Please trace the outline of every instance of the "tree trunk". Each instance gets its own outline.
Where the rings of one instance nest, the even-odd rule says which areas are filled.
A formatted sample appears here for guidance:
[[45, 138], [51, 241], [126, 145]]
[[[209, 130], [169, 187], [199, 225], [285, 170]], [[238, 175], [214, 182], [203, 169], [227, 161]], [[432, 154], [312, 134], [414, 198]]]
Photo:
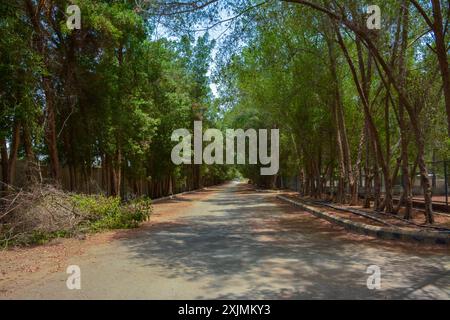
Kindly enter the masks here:
[[364, 113], [367, 120], [368, 127], [371, 133], [372, 141], [376, 154], [377, 158], [382, 170], [385, 181], [385, 197], [383, 206], [387, 212], [391, 212], [393, 208], [392, 202], [391, 187], [391, 180], [389, 168], [389, 165], [385, 162], [381, 148], [380, 137], [372, 116], [370, 111], [369, 102], [368, 98], [364, 92], [360, 82], [353, 62], [350, 56], [340, 33], [340, 32], [335, 25], [335, 32], [337, 36], [339, 44], [343, 52], [351, 71], [355, 85], [357, 89], [359, 95], [362, 101]]
[[37, 180], [35, 169], [36, 171], [36, 160], [35, 155], [33, 149], [32, 139], [30, 131], [27, 124], [25, 123], [24, 122], [23, 129], [23, 142], [25, 153], [26, 162], [25, 166], [25, 170], [26, 178], [28, 183], [35, 183], [39, 180]]
[[[408, 220], [411, 219], [412, 213], [412, 195], [409, 174], [408, 144], [408, 133], [406, 124], [404, 120], [404, 106], [401, 100], [398, 102], [399, 114], [398, 116], [399, 120], [401, 147], [401, 163], [402, 181], [403, 191], [402, 198], [405, 203], [405, 207], [404, 218]], [[399, 86], [401, 86], [402, 90], [406, 90], [406, 53], [408, 38], [409, 10], [405, 0], [404, 0], [401, 7], [402, 27], [402, 39], [399, 60]], [[402, 201], [399, 201], [399, 206], [400, 204]]]
[[14, 185], [15, 175], [16, 163], [20, 141], [20, 127], [21, 129], [20, 121], [16, 120], [15, 119], [13, 128], [11, 145], [8, 163], [8, 178], [9, 184]]
[[3, 191], [7, 191], [9, 186], [9, 161], [7, 146], [5, 137], [0, 139], [1, 157], [2, 177], [2, 188], [1, 188]]
[[[46, 142], [49, 154], [50, 166], [50, 176], [55, 182], [59, 182], [60, 176], [60, 170], [57, 145], [56, 126], [56, 117], [55, 119], [56, 109], [54, 99], [54, 92], [50, 76], [44, 75], [41, 80], [42, 82], [42, 87], [45, 98], [45, 142]], [[41, 15], [40, 8], [37, 4], [36, 7], [31, 0], [26, 0], [26, 6], [29, 18], [32, 23], [34, 30], [36, 49], [42, 57], [48, 72], [51, 72], [50, 63], [50, 58], [47, 53], [45, 37], [41, 29], [41, 22], [38, 20]]]
[[450, 138], [450, 80], [449, 67], [447, 53], [447, 47], [448, 43], [446, 42], [445, 37], [443, 23], [443, 19], [441, 9], [440, 0], [431, 0], [434, 22], [433, 31], [434, 31], [436, 47], [436, 52], [438, 60], [443, 84], [444, 97], [447, 115], [448, 130], [448, 134]]
[[337, 62], [334, 47], [332, 41], [328, 40], [328, 46], [330, 65], [330, 71], [333, 81], [334, 100], [331, 104], [332, 106], [332, 113], [335, 124], [336, 136], [336, 140], [338, 149], [339, 163], [339, 169], [338, 188], [336, 196], [336, 202], [344, 204], [345, 200], [346, 178], [348, 177], [346, 160], [348, 152], [348, 141], [345, 143], [346, 134], [343, 134], [342, 130], [345, 130], [345, 124], [341, 123], [344, 121], [339, 86], [337, 72]]
[[111, 186], [111, 194], [114, 196], [120, 196], [121, 194], [121, 179], [122, 173], [121, 175], [122, 169], [122, 156], [120, 148], [121, 147], [117, 148], [115, 158], [112, 164], [111, 169], [111, 179], [112, 177]]
[[370, 170], [370, 149], [369, 140], [370, 140], [368, 128], [367, 123], [367, 121], [365, 121], [365, 129], [367, 138], [365, 142], [366, 153], [365, 157], [364, 170], [365, 177], [364, 184], [364, 202], [363, 207], [366, 208], [370, 208], [371, 206], [371, 184], [372, 182]]

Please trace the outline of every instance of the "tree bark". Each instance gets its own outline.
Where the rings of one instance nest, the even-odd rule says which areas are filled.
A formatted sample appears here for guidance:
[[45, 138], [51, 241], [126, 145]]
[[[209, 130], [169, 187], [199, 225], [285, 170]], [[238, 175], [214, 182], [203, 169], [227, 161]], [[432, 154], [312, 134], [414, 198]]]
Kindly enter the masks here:
[[2, 170], [2, 188], [0, 188], [4, 191], [7, 191], [9, 186], [9, 160], [7, 147], [6, 140], [5, 138], [1, 138], [0, 141], [1, 164]]
[[[55, 116], [56, 112], [56, 107], [54, 101], [54, 90], [49, 76], [43, 75], [41, 80], [46, 102], [45, 103], [45, 140], [48, 148], [50, 164], [50, 176], [55, 182], [59, 182], [60, 178], [60, 168], [58, 154], [56, 127], [56, 120]], [[46, 45], [46, 40], [41, 29], [41, 24], [39, 20], [41, 13], [39, 12], [40, 8], [40, 4], [35, 6], [31, 0], [27, 0], [26, 5], [28, 16], [33, 25], [36, 48], [37, 52], [42, 56], [45, 65], [49, 72], [51, 70]]]
[[[422, 6], [416, 0], [410, 0], [411, 2], [423, 17], [425, 21], [434, 33], [435, 43], [436, 46], [435, 51], [438, 61], [443, 85], [444, 99], [446, 108], [448, 136], [450, 136], [450, 77], [447, 53], [448, 49], [447, 46], [448, 44], [445, 39], [445, 31], [440, 0], [431, 0], [432, 9], [432, 13], [434, 21], [429, 17]], [[446, 9], [450, 11], [450, 8]]]
[[[401, 163], [402, 179], [403, 193], [401, 197], [405, 204], [404, 218], [408, 220], [412, 218], [412, 195], [409, 174], [408, 144], [408, 132], [406, 124], [404, 120], [404, 106], [401, 100], [398, 102], [399, 114], [399, 122], [401, 146]], [[405, 0], [403, 0], [401, 7], [402, 27], [401, 47], [399, 59], [399, 86], [406, 91], [406, 52], [408, 40], [409, 14], [409, 10]]]
[[339, 203], [345, 203], [345, 197], [346, 181], [349, 181], [351, 167], [348, 166], [349, 158], [349, 149], [347, 137], [345, 130], [345, 126], [342, 101], [340, 93], [339, 82], [337, 71], [337, 60], [333, 42], [331, 39], [327, 39], [330, 64], [330, 72], [333, 83], [333, 87], [334, 99], [331, 104], [332, 108], [332, 113], [335, 124], [336, 136], [336, 140], [338, 149], [339, 163], [339, 169], [338, 188], [336, 196], [336, 201]]
[[9, 157], [8, 164], [8, 178], [9, 184], [14, 185], [16, 164], [20, 142], [20, 130], [21, 126], [20, 121], [16, 120], [14, 122], [12, 134], [12, 138]]

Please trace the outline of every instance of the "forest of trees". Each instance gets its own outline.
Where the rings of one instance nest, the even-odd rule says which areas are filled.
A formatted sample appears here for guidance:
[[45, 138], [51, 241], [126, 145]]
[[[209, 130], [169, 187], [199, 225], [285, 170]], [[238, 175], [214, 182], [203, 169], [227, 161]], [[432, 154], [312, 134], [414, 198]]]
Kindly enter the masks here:
[[[337, 203], [357, 204], [362, 195], [365, 207], [394, 214], [403, 206], [405, 219], [410, 217], [413, 203], [412, 186], [415, 179], [420, 179], [427, 223], [433, 223], [432, 193], [428, 161], [448, 158], [450, 150], [449, 2], [445, 0], [396, 0], [374, 1], [381, 9], [381, 29], [367, 28], [367, 4], [357, 0], [289, 1], [218, 0], [200, 1], [14, 0], [0, 3], [0, 102], [1, 108], [0, 141], [3, 190], [15, 184], [16, 162], [24, 160], [27, 179], [34, 181], [41, 165], [46, 167], [45, 178], [55, 183], [61, 181], [64, 169], [69, 174], [69, 189], [96, 192], [89, 186], [94, 169], [100, 170], [105, 193], [115, 195], [124, 194], [124, 183], [136, 193], [146, 193], [153, 197], [169, 194], [174, 190], [191, 189], [220, 182], [235, 176], [235, 169], [257, 184], [275, 188], [278, 177], [261, 177], [257, 164], [237, 167], [194, 165], [175, 166], [170, 162], [171, 134], [175, 128], [191, 128], [194, 120], [203, 120], [203, 128], [278, 128], [280, 132], [280, 177], [298, 177], [301, 195], [320, 198], [331, 196]], [[82, 13], [81, 30], [67, 30], [65, 8], [72, 3], [79, 5]], [[400, 178], [402, 189], [400, 201], [393, 202], [393, 185]], [[209, 86], [216, 82], [218, 92], [214, 95]]]
[[[148, 194], [153, 197], [170, 194], [176, 190], [196, 189], [202, 184], [212, 184], [226, 178], [226, 168], [175, 167], [170, 161], [171, 144], [170, 137], [174, 129], [192, 126], [192, 120], [202, 118], [205, 126], [214, 124], [213, 103], [207, 76], [214, 41], [209, 39], [207, 34], [195, 39], [187, 34], [181, 35], [177, 42], [162, 38], [155, 40], [151, 38], [152, 25], [134, 10], [133, 1], [79, 1], [82, 18], [82, 29], [69, 30], [66, 25], [66, 8], [71, 1], [42, 1], [26, 0], [2, 2], [0, 23], [1, 89], [0, 100], [1, 108], [0, 141], [3, 190], [15, 184], [17, 159], [24, 159], [26, 176], [30, 183], [39, 178], [52, 183], [60, 183], [65, 169], [68, 190], [98, 192], [98, 186], [92, 184], [94, 167], [102, 171], [100, 184], [109, 195], [125, 195], [123, 185], [126, 181], [133, 193], [142, 194], [144, 185]], [[45, 170], [35, 168], [38, 160]]]
[[[273, 4], [264, 8], [256, 21], [247, 45], [239, 55], [234, 56], [224, 70], [228, 82], [235, 90], [230, 98], [236, 106], [231, 112], [238, 115], [249, 126], [261, 125], [279, 127], [282, 134], [281, 168], [288, 175], [298, 172], [302, 194], [322, 197], [326, 187], [336, 183], [333, 199], [340, 203], [357, 204], [359, 194], [364, 196], [364, 206], [391, 213], [396, 212], [403, 205], [405, 218], [410, 218], [412, 207], [412, 183], [419, 174], [424, 197], [427, 223], [433, 223], [431, 184], [427, 160], [434, 158], [446, 159], [449, 149], [448, 68], [448, 29], [449, 3], [445, 1], [413, 1], [402, 0], [381, 2], [382, 24], [380, 31], [367, 29], [366, 6], [357, 1], [324, 1], [323, 5], [305, 1], [292, 1], [297, 5]], [[393, 182], [401, 177], [402, 193], [399, 205], [394, 206], [392, 194]], [[359, 183], [364, 173], [364, 189]]]

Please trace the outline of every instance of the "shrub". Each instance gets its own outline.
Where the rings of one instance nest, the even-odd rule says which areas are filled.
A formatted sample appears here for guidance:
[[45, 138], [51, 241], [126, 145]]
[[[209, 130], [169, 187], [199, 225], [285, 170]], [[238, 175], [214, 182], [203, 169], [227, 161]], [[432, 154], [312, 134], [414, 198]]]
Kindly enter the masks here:
[[[71, 232], [64, 230], [57, 231], [51, 232], [40, 231], [36, 230], [37, 231], [33, 231], [29, 237], [23, 240], [27, 240], [22, 244], [44, 244], [50, 241], [51, 240], [58, 238], [64, 238], [69, 237], [73, 234]], [[16, 242], [16, 244], [20, 244], [18, 243]]]
[[73, 197], [76, 207], [88, 217], [87, 226], [89, 230], [93, 232], [110, 229], [136, 228], [142, 222], [148, 220], [151, 212], [151, 203], [149, 199], [145, 198], [136, 199], [122, 205], [119, 197], [108, 197], [96, 195], [95, 196], [87, 195], [74, 195]]
[[123, 203], [119, 197], [108, 197], [101, 195], [88, 195], [67, 193], [51, 186], [37, 185], [26, 191], [11, 192], [7, 196], [2, 198], [0, 205], [0, 247], [15, 245], [43, 244], [55, 238], [73, 236], [80, 233], [100, 231], [110, 229], [135, 228], [142, 222], [149, 219], [151, 212], [151, 201], [147, 198], [139, 198]]

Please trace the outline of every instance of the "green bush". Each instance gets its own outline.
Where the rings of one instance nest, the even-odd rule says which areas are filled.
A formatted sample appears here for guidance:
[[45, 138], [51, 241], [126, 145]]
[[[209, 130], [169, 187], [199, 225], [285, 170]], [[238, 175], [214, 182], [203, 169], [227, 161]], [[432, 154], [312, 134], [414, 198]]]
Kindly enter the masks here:
[[65, 230], [62, 230], [53, 232], [38, 231], [34, 231], [29, 238], [25, 239], [26, 240], [23, 244], [27, 245], [28, 244], [44, 244], [50, 241], [51, 240], [58, 238], [65, 238], [71, 236], [70, 232]]
[[17, 209], [9, 216], [9, 220], [0, 221], [0, 249], [10, 246], [22, 246], [46, 243], [53, 239], [71, 237], [79, 234], [114, 229], [124, 229], [138, 227], [140, 223], [149, 219], [151, 212], [151, 200], [147, 198], [139, 198], [122, 203], [119, 197], [109, 197], [101, 195], [89, 195], [65, 193], [54, 189], [45, 189], [35, 193], [44, 195], [37, 198], [34, 192], [23, 203], [28, 204]]
[[151, 213], [151, 201], [147, 198], [139, 198], [123, 204], [122, 205], [119, 197], [110, 197], [95, 195], [75, 195], [73, 196], [75, 207], [86, 215], [88, 218], [85, 224], [90, 232], [94, 232], [111, 229], [122, 229], [138, 227], [141, 222], [148, 220]]
[[121, 205], [119, 197], [108, 197], [101, 195], [95, 195], [73, 194], [72, 197], [74, 204], [75, 209], [80, 212], [84, 215], [90, 220], [94, 221], [102, 218], [106, 216], [111, 216], [116, 215], [120, 210]]
[[63, 191], [52, 185], [42, 184], [32, 184], [24, 189], [12, 189], [3, 195], [0, 216], [0, 248], [6, 248], [10, 246], [24, 246], [36, 244], [42, 244], [56, 238], [68, 237], [75, 235], [79, 232], [78, 226], [87, 218], [77, 210], [73, 200], [72, 194]]

